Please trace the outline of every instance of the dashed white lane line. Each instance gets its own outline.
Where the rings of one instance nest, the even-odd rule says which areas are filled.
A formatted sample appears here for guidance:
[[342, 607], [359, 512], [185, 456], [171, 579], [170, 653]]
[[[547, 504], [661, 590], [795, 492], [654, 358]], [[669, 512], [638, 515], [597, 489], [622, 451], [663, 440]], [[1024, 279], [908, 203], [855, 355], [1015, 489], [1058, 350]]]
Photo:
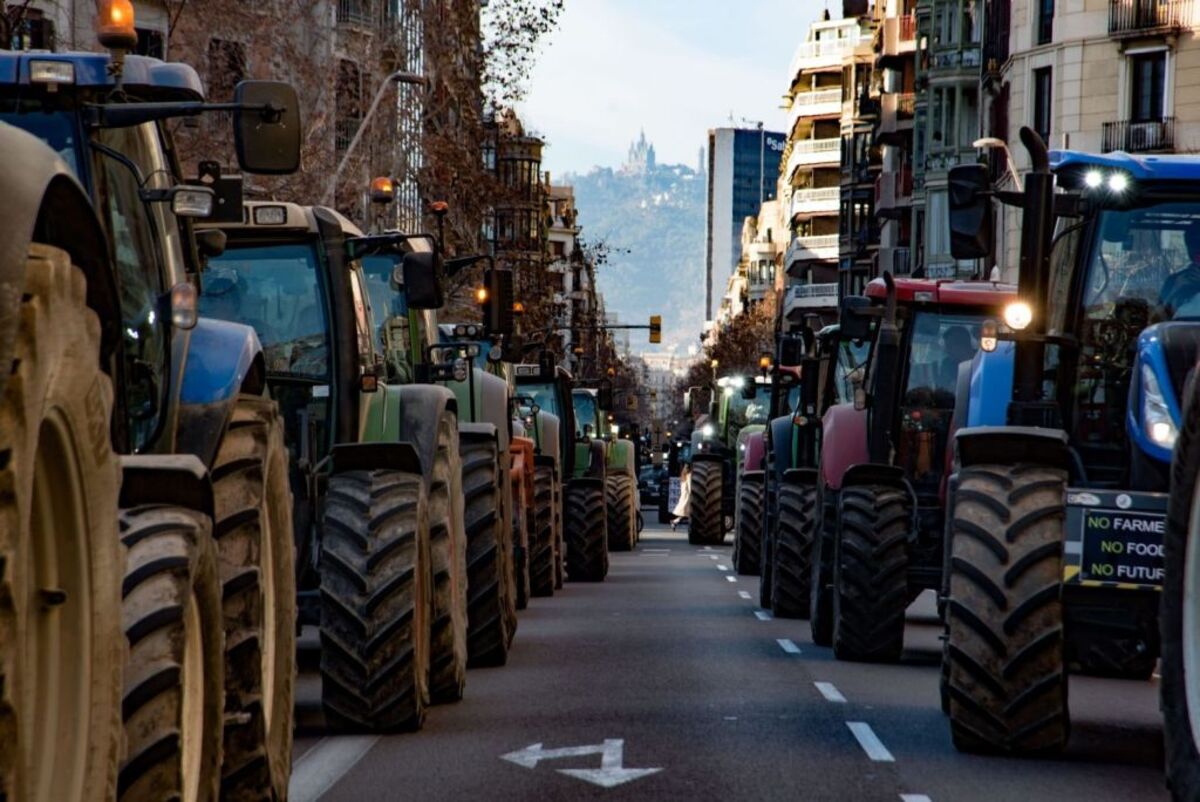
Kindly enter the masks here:
[[759, 620], [764, 621], [771, 620], [773, 616], [769, 612], [761, 610], [757, 610], [753, 613]]
[[712, 551], [712, 547], [710, 546], [703, 546], [701, 551]]
[[782, 650], [789, 654], [800, 654], [801, 650], [791, 639], [781, 638], [776, 640]]
[[894, 757], [874, 732], [868, 723], [862, 722], [845, 722], [870, 759], [876, 762], [894, 762]]
[[295, 802], [315, 802], [330, 789], [362, 759], [378, 740], [380, 736], [341, 736], [333, 738], [324, 738], [298, 760], [293, 768], [289, 784], [289, 798]]
[[718, 570], [723, 571], [730, 571], [729, 566], [723, 564], [719, 564], [716, 566]]
[[900, 799], [904, 802], [933, 802], [929, 796], [921, 794], [901, 794]]
[[710, 554], [706, 555], [701, 555], [707, 557], [710, 559], [715, 561], [720, 559], [720, 555], [713, 554]]
[[832, 683], [826, 682], [815, 682], [814, 684], [817, 689], [827, 701], [835, 703], [846, 703], [847, 699], [844, 696]]
[[725, 577], [727, 581], [732, 582], [737, 582], [738, 580], [736, 576], [730, 575], [726, 575]]
[[739, 597], [745, 600], [751, 600], [751, 594], [747, 591], [738, 591]]

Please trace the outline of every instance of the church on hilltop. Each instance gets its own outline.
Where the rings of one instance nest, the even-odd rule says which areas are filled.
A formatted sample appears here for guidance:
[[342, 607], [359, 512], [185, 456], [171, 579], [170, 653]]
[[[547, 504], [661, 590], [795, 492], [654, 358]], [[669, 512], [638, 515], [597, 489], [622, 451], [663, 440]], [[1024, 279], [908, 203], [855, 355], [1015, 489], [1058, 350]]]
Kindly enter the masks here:
[[626, 162], [622, 168], [622, 172], [628, 174], [643, 175], [649, 172], [653, 172], [656, 166], [656, 157], [654, 145], [648, 142], [643, 129], [640, 133], [639, 139], [630, 145]]

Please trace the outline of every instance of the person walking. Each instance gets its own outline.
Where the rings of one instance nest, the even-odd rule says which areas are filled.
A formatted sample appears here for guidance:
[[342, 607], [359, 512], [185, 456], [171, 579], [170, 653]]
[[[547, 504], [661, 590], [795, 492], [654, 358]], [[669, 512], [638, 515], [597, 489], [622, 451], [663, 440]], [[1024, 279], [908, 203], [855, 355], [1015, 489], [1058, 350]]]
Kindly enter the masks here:
[[671, 522], [672, 531], [676, 531], [677, 524], [682, 520], [686, 520], [689, 516], [690, 498], [690, 484], [691, 472], [689, 463], [684, 463], [680, 476], [680, 494], [679, 499], [675, 507], [672, 511], [673, 518]]

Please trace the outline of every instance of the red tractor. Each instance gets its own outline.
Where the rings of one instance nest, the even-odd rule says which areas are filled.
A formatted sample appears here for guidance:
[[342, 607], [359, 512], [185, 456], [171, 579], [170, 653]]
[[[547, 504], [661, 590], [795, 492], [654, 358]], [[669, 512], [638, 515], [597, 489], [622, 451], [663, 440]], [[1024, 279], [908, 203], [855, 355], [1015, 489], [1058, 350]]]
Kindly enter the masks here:
[[887, 274], [867, 285], [865, 296], [849, 296], [842, 299], [840, 333], [843, 340], [870, 342], [869, 357], [859, 376], [853, 376], [853, 401], [832, 406], [824, 414], [818, 488], [824, 523], [813, 544], [812, 632], [815, 643], [832, 646], [839, 660], [897, 661], [902, 651], [906, 608], [922, 590], [941, 588], [945, 486], [953, 416], [960, 385], [960, 365], [971, 360], [979, 347], [980, 329], [985, 320], [1000, 317], [1003, 307], [1015, 298], [1015, 287], [979, 281], [896, 279]]

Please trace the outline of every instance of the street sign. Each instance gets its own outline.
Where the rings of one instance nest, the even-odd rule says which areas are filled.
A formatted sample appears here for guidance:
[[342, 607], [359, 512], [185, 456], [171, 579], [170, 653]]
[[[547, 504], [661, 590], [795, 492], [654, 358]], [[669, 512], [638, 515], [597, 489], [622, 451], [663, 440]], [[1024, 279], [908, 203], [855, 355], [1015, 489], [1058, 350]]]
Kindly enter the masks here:
[[606, 788], [612, 788], [660, 772], [663, 768], [624, 768], [623, 763], [623, 739], [605, 739], [602, 744], [546, 749], [540, 742], [501, 756], [505, 760], [528, 769], [536, 769], [539, 762], [546, 760], [556, 760], [601, 754], [601, 765], [599, 769], [557, 769], [559, 773]]

